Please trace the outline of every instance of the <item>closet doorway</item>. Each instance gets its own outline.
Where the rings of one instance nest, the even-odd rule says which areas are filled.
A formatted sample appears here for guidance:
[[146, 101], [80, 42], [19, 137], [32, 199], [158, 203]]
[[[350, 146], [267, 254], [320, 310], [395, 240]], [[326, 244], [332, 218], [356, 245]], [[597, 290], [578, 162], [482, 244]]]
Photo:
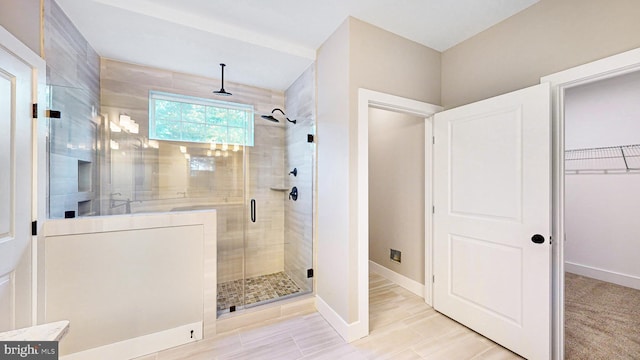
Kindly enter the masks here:
[[638, 216], [640, 212], [640, 70], [566, 89], [564, 94], [565, 208], [564, 273], [565, 285], [564, 321], [565, 322], [565, 359], [600, 358], [640, 358], [640, 286], [640, 223]]

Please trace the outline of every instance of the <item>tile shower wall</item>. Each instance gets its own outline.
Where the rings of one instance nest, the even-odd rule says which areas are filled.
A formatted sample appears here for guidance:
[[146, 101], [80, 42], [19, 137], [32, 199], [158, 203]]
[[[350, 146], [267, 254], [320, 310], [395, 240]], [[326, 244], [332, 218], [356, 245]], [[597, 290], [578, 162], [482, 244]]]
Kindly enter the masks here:
[[50, 119], [50, 158], [49, 173], [50, 177], [49, 200], [50, 205], [49, 216], [53, 218], [63, 217], [65, 211], [73, 210], [82, 215], [94, 214], [99, 205], [96, 200], [97, 192], [97, 168], [96, 147], [97, 125], [96, 111], [99, 107], [99, 58], [97, 54], [67, 17], [55, 1], [47, 0], [44, 3], [44, 55], [47, 65], [47, 81], [50, 93], [50, 108], [61, 112], [61, 119]]
[[[216, 173], [230, 175], [225, 177], [227, 183], [217, 183], [213, 197], [218, 213], [218, 283], [241, 279], [243, 275], [243, 265], [246, 266], [246, 277], [275, 273], [284, 270], [284, 193], [270, 189], [282, 185], [285, 178], [284, 154], [285, 134], [284, 124], [267, 122], [260, 118], [261, 114], [269, 113], [275, 107], [284, 107], [284, 93], [226, 82], [224, 87], [234, 95], [223, 99], [213, 95], [212, 90], [220, 89], [220, 80], [136, 65], [107, 59], [101, 59], [101, 113], [109, 119], [117, 119], [120, 114], [127, 114], [139, 124], [139, 137], [147, 137], [149, 97], [150, 90], [249, 104], [254, 105], [255, 117], [255, 145], [248, 148], [247, 165], [248, 196], [257, 200], [257, 222], [252, 224], [248, 220], [248, 211], [241, 194], [233, 191], [242, 188], [242, 165], [241, 152], [231, 154], [225, 161], [216, 162]], [[150, 169], [135, 169], [140, 164], [134, 162], [134, 169], [128, 172], [119, 171], [111, 172], [111, 183], [106, 183], [105, 193], [135, 192], [141, 202], [132, 204], [132, 212], [157, 211], [167, 211], [173, 209], [202, 208], [212, 203], [194, 203], [195, 199], [180, 199], [192, 195], [186, 187], [189, 183], [173, 172], [172, 179], [158, 178], [167, 172]], [[153, 166], [172, 166], [173, 160], [185, 162], [182, 153], [164, 153], [141, 163], [157, 163]], [[153, 199], [158, 198], [174, 197], [166, 209], [153, 206]], [[246, 249], [243, 237], [243, 226], [247, 228]], [[152, 174], [139, 178], [132, 174]], [[212, 74], [219, 70], [212, 64]], [[186, 191], [187, 194], [176, 196], [176, 193]], [[119, 174], [126, 174], [122, 180]], [[109, 187], [118, 184], [119, 188]]]
[[287, 173], [296, 167], [298, 171], [297, 176], [289, 175], [287, 179], [290, 188], [294, 186], [298, 188], [299, 197], [297, 201], [287, 201], [285, 207], [285, 240], [284, 263], [285, 272], [290, 276], [303, 291], [312, 290], [311, 286], [312, 282], [307, 278], [307, 269], [312, 268], [313, 220], [313, 187], [315, 156], [315, 144], [307, 142], [307, 134], [315, 134], [315, 110], [316, 106], [315, 97], [315, 64], [312, 64], [285, 92], [286, 111], [291, 119], [296, 119], [297, 123], [287, 127], [286, 138], [287, 147], [285, 152]]

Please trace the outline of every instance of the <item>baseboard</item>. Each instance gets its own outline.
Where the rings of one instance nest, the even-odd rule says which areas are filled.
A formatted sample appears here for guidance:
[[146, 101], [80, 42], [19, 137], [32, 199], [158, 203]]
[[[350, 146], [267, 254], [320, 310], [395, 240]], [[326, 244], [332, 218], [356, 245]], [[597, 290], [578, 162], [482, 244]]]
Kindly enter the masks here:
[[316, 295], [316, 308], [321, 315], [336, 331], [346, 342], [352, 342], [368, 335], [368, 322], [365, 324], [358, 321], [350, 324], [344, 321], [341, 316], [336, 313], [322, 298]]
[[424, 285], [418, 282], [400, 274], [389, 269], [370, 260], [369, 263], [369, 269], [373, 272], [382, 276], [387, 279], [411, 292], [420, 297], [424, 298], [425, 293], [425, 289]]
[[565, 271], [576, 274], [624, 286], [640, 290], [640, 278], [632, 275], [624, 274], [607, 270], [569, 262], [565, 262]]
[[[60, 357], [61, 360], [99, 360], [130, 359], [153, 353], [173, 347], [202, 339], [202, 322], [198, 322], [171, 329], [114, 343], [82, 351], [66, 355]], [[191, 339], [191, 330], [195, 331]]]

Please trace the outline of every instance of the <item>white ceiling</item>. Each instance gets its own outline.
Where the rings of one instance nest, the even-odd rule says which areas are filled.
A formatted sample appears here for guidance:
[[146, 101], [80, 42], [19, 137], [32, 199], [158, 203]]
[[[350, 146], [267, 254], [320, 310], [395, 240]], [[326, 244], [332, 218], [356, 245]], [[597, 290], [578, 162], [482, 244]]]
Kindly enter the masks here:
[[[220, 79], [220, 62], [227, 63], [224, 80], [276, 90], [285, 90], [315, 59], [316, 50], [349, 15], [439, 51], [443, 51], [530, 6], [540, 0], [246, 0], [56, 0], [100, 56], [113, 59]], [[233, 88], [225, 86], [232, 93]]]

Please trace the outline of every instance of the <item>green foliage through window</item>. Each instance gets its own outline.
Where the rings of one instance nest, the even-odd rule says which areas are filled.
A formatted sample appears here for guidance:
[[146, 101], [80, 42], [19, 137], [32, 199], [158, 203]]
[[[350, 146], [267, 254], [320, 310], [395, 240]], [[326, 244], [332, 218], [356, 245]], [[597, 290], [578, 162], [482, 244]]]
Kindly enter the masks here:
[[254, 119], [253, 106], [249, 105], [172, 94], [152, 91], [150, 95], [149, 122], [149, 139], [206, 143], [214, 142], [218, 144], [233, 144], [253, 146], [254, 140], [253, 130], [254, 126]]

